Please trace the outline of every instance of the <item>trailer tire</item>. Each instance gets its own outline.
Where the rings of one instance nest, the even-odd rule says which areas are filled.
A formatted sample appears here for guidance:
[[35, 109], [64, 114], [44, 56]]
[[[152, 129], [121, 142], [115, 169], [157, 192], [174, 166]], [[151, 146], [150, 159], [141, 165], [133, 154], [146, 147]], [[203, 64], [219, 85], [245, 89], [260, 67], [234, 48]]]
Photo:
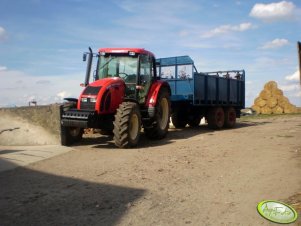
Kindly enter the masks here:
[[220, 129], [224, 126], [225, 118], [224, 112], [223, 108], [219, 107], [214, 107], [216, 108], [211, 108], [208, 113], [207, 118], [208, 122], [208, 126], [213, 129]]
[[169, 128], [170, 112], [170, 105], [171, 107], [170, 100], [170, 94], [166, 88], [162, 88], [159, 93], [155, 109], [155, 112], [154, 121], [150, 127], [146, 127], [145, 126], [144, 131], [147, 137], [151, 139], [161, 139], [165, 137], [167, 133]]
[[193, 115], [188, 121], [188, 125], [191, 127], [195, 127], [199, 126], [201, 120], [201, 116], [199, 115]]
[[141, 116], [140, 112], [139, 107], [136, 103], [132, 102], [124, 102], [119, 105], [119, 107], [115, 115], [114, 126], [114, 131], [113, 129], [114, 137], [114, 141], [116, 146], [120, 148], [128, 148], [137, 146], [140, 137], [141, 125]]
[[186, 124], [187, 126], [187, 120], [188, 122], [186, 115], [186, 113], [182, 110], [176, 109], [178, 110], [175, 110], [172, 114], [172, 118], [171, 116], [172, 122], [175, 128], [185, 128]]
[[224, 127], [227, 128], [233, 128], [235, 126], [236, 122], [236, 112], [234, 108], [232, 107], [228, 108], [226, 108], [224, 112], [225, 114], [225, 118]]

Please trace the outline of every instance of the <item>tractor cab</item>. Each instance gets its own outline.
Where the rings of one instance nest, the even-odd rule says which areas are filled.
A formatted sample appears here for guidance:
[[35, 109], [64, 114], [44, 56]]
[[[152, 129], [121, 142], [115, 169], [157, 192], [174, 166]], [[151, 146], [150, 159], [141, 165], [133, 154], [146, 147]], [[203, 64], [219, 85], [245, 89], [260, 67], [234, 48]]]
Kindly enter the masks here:
[[155, 64], [154, 55], [150, 52], [143, 49], [131, 48], [99, 48], [97, 67], [93, 77], [94, 81], [99, 80], [106, 78], [120, 78], [124, 81], [125, 85], [125, 99], [133, 99], [137, 100], [141, 104], [145, 102], [147, 94], [151, 85], [151, 83], [156, 77], [154, 68]]

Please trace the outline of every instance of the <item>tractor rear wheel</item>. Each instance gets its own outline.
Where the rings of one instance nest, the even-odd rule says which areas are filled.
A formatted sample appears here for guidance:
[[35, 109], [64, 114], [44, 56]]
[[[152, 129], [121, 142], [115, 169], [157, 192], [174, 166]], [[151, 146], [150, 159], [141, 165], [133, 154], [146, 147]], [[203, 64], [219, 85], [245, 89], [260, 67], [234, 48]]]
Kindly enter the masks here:
[[208, 126], [213, 129], [221, 129], [224, 125], [225, 118], [224, 116], [224, 112], [223, 108], [219, 107], [216, 107], [209, 110], [207, 118], [208, 122]]
[[120, 148], [128, 148], [132, 147], [137, 146], [140, 137], [141, 125], [141, 116], [139, 108], [137, 104], [133, 102], [123, 102], [119, 107], [115, 116], [113, 134], [114, 132], [114, 141], [116, 146]]
[[224, 127], [227, 128], [233, 128], [235, 126], [236, 122], [236, 112], [234, 108], [232, 107], [228, 108], [226, 108], [225, 111], [225, 120]]
[[146, 136], [152, 139], [161, 139], [165, 137], [168, 131], [169, 126], [170, 114], [170, 95], [167, 89], [163, 88], [159, 93], [155, 109], [155, 119], [152, 125], [149, 127], [144, 128], [144, 129]]

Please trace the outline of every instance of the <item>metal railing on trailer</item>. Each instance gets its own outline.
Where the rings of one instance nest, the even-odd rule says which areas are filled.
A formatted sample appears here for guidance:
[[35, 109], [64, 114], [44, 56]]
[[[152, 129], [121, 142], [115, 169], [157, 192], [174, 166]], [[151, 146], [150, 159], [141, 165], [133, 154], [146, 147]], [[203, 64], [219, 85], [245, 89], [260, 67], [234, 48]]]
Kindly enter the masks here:
[[171, 102], [188, 102], [195, 106], [233, 106], [237, 108], [244, 108], [245, 104], [245, 70], [239, 70], [218, 71], [210, 72], [198, 72], [194, 65], [194, 61], [188, 56], [180, 56], [176, 57], [161, 58], [157, 59], [157, 71], [162, 80], [167, 80], [171, 88], [172, 93], [171, 98]]

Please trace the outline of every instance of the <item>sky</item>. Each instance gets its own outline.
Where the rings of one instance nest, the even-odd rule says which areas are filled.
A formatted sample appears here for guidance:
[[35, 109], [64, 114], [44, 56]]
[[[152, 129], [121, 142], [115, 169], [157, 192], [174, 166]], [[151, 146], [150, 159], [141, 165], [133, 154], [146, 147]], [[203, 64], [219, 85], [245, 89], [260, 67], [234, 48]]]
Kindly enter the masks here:
[[301, 40], [301, 0], [280, 1], [262, 0], [104, 0], [0, 0], [0, 107], [22, 106], [27, 105], [29, 101], [36, 100], [39, 105], [61, 102], [66, 97], [78, 97], [82, 89], [79, 84], [84, 81], [86, 66], [86, 62], [82, 62], [82, 54], [87, 51], [89, 46], [95, 51], [102, 47], [140, 47], [152, 51], [157, 58], [175, 56], [188, 55], [193, 59], [198, 71], [205, 72], [224, 70], [237, 70], [244, 69], [246, 73], [246, 107], [251, 106], [267, 81], [274, 80], [293, 104], [301, 107], [301, 92], [299, 78], [297, 48], [296, 42]]

